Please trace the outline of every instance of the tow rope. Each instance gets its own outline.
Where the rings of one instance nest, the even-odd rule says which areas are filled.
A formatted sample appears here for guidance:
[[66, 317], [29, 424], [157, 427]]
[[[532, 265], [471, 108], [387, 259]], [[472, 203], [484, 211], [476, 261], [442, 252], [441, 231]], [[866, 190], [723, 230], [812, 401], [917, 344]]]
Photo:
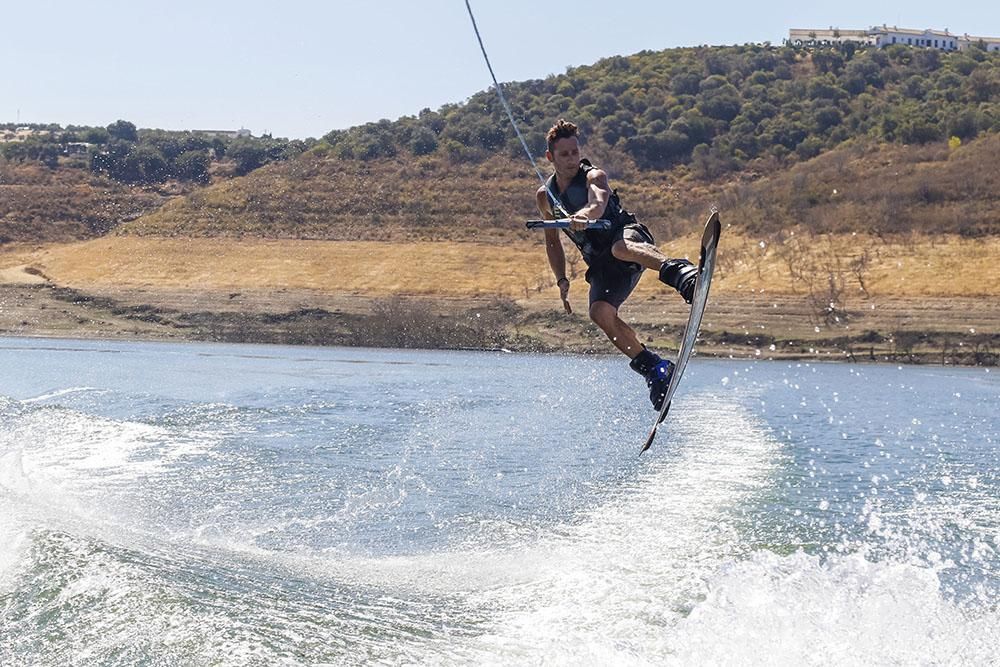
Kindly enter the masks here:
[[559, 199], [547, 184], [546, 179], [539, 168], [525, 140], [520, 131], [492, 67], [475, 19], [469, 0], [464, 0], [467, 8], [478, 43], [502, 105], [518, 138], [542, 185], [546, 190], [551, 202], [564, 217], [568, 218], [570, 214], [564, 207]]

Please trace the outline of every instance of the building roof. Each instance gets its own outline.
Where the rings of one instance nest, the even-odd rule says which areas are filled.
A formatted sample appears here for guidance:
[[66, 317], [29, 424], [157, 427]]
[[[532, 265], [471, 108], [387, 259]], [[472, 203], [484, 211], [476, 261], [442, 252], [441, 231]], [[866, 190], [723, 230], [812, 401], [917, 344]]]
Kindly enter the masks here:
[[968, 34], [959, 35], [952, 33], [948, 30], [903, 28], [883, 24], [879, 26], [873, 26], [866, 30], [843, 29], [834, 27], [824, 28], [789, 28], [789, 34], [803, 34], [828, 35], [835, 32], [841, 37], [849, 37], [887, 35], [891, 34], [900, 35], [909, 35], [919, 37], [932, 37], [963, 40], [972, 42], [981, 41], [992, 44], [1000, 43], [1000, 37], [972, 36]]
[[995, 43], [1000, 42], [1000, 37], [971, 36], [967, 34], [961, 35], [961, 39], [970, 41], [974, 42], [981, 41], [989, 43]]
[[946, 30], [924, 29], [899, 28], [894, 26], [891, 28], [884, 26], [874, 26], [871, 30], [874, 32], [891, 33], [924, 36], [929, 35], [933, 35], [941, 37], [956, 37]]

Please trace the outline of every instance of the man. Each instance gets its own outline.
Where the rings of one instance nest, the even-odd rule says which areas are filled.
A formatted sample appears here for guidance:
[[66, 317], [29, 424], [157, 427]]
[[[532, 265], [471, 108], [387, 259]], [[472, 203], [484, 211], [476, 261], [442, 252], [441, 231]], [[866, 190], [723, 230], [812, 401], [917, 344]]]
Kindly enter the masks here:
[[[614, 345], [631, 359], [630, 367], [644, 377], [650, 390], [650, 399], [655, 409], [661, 409], [674, 364], [661, 358], [641, 344], [635, 332], [618, 315], [618, 309], [634, 289], [645, 269], [656, 269], [661, 281], [677, 290], [690, 304], [698, 270], [686, 259], [669, 259], [658, 250], [648, 229], [622, 207], [616, 192], [611, 190], [606, 173], [581, 158], [577, 126], [561, 119], [548, 131], [546, 157], [553, 166], [555, 172], [536, 193], [537, 208], [545, 219], [556, 219], [556, 211], [568, 213], [572, 224], [566, 234], [579, 249], [588, 267], [585, 278], [589, 285], [589, 315], [593, 322], [604, 331]], [[547, 259], [556, 279], [564, 305], [569, 312], [568, 296], [570, 283], [566, 275], [566, 260], [557, 229], [545, 229]], [[588, 221], [608, 219], [612, 226], [607, 230], [587, 230]]]

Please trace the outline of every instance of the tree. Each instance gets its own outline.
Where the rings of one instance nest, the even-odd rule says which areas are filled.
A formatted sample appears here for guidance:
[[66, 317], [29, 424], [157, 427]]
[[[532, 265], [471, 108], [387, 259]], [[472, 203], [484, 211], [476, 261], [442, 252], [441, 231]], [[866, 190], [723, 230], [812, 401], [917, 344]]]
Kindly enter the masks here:
[[818, 137], [812, 135], [807, 137], [796, 147], [795, 151], [800, 159], [806, 160], [816, 156], [822, 151], [823, 143]]
[[119, 120], [107, 127], [107, 132], [111, 138], [125, 141], [134, 142], [138, 142], [138, 133], [135, 125], [130, 122], [122, 120]]
[[225, 157], [227, 150], [226, 145], [220, 138], [216, 137], [212, 139], [210, 148], [216, 160], [220, 160]]
[[675, 75], [671, 80], [670, 87], [672, 92], [678, 95], [685, 94], [689, 94], [693, 95], [699, 92], [699, 85], [702, 78], [699, 73], [684, 71]]
[[974, 99], [978, 102], [988, 102], [1000, 99], [1000, 67], [996, 66], [991, 68], [984, 65], [980, 65], [968, 76], [968, 85]]
[[721, 87], [702, 92], [697, 107], [706, 117], [729, 122], [738, 115], [742, 106], [742, 101], [737, 89], [727, 82]]
[[742, 151], [746, 155], [754, 156], [757, 155], [758, 147], [756, 136], [756, 124], [744, 115], [739, 115], [731, 122], [728, 136], [734, 150]]
[[207, 151], [194, 150], [192, 151], [187, 151], [179, 155], [174, 162], [173, 172], [178, 179], [200, 183], [204, 184], [209, 182], [209, 169], [210, 161]]
[[760, 136], [760, 141], [763, 146], [782, 146], [787, 149], [792, 150], [803, 140], [808, 136], [808, 131], [799, 123], [788, 118], [783, 116], [768, 120], [762, 124], [762, 130]]
[[23, 163], [28, 157], [28, 153], [27, 148], [23, 142], [9, 142], [0, 144], [0, 156], [9, 161], [14, 162]]
[[157, 149], [168, 161], [172, 161], [183, 152], [185, 148], [180, 138], [169, 133], [161, 132], [155, 132], [144, 136], [142, 142], [145, 145], [151, 146]]
[[236, 164], [236, 173], [239, 175], [244, 175], [258, 168], [264, 164], [266, 157], [266, 152], [264, 148], [251, 140], [242, 139], [234, 141], [230, 146], [227, 154]]
[[947, 121], [947, 133], [949, 137], [955, 137], [961, 140], [966, 140], [974, 138], [978, 133], [979, 125], [975, 111], [970, 110], [963, 110], [952, 115]]
[[125, 159], [133, 145], [128, 142], [118, 139], [110, 139], [105, 145], [104, 150], [91, 153], [91, 170], [96, 173], [102, 172], [117, 180], [124, 180]]
[[836, 85], [834, 77], [817, 77], [808, 82], [807, 94], [810, 99], [825, 99], [835, 101], [842, 99], [847, 96], [846, 91]]
[[139, 183], [158, 183], [166, 180], [169, 175], [168, 163], [162, 153], [152, 146], [139, 145], [134, 147], [127, 156], [125, 162], [125, 172], [127, 176], [124, 180]]
[[815, 67], [822, 73], [837, 73], [844, 67], [844, 57], [839, 53], [831, 49], [819, 49], [812, 53], [812, 61]]
[[597, 99], [595, 111], [599, 117], [603, 117], [613, 114], [618, 108], [618, 101], [615, 95], [608, 93], [604, 93]]
[[620, 138], [634, 136], [636, 132], [635, 126], [626, 113], [620, 112], [608, 118], [601, 123], [600, 132], [601, 136], [609, 146], [614, 146], [618, 142]]
[[900, 126], [898, 132], [900, 140], [906, 143], [915, 143], [919, 144], [926, 143], [943, 138], [943, 134], [940, 126], [929, 119], [917, 117], [909, 119], [903, 122]]
[[56, 169], [58, 166], [58, 159], [60, 152], [60, 148], [58, 144], [50, 143], [45, 143], [40, 148], [39, 155], [39, 159], [44, 165], [50, 169]]
[[666, 168], [679, 161], [686, 156], [692, 145], [691, 141], [686, 135], [670, 129], [657, 134], [640, 134], [626, 139], [624, 145], [626, 153], [630, 154], [639, 166], [646, 168]]
[[424, 127], [418, 127], [413, 131], [409, 144], [409, 148], [414, 155], [425, 155], [430, 154], [437, 150], [438, 144], [437, 136], [431, 129]]
[[923, 100], [926, 96], [928, 83], [925, 75], [913, 75], [905, 80], [902, 85], [902, 90], [905, 96], [912, 99]]
[[882, 87], [884, 83], [881, 66], [872, 59], [863, 58], [859, 57], [851, 61], [845, 68], [843, 78], [843, 86], [850, 94], [858, 94], [864, 91], [868, 85], [878, 88]]
[[813, 112], [813, 119], [815, 131], [819, 133], [824, 133], [829, 129], [840, 124], [843, 119], [843, 115], [841, 111], [834, 106], [827, 106], [818, 106]]
[[87, 128], [82, 135], [82, 141], [93, 144], [103, 144], [107, 143], [111, 136], [107, 129], [103, 128]]
[[690, 139], [692, 146], [702, 143], [710, 143], [713, 136], [713, 129], [711, 121], [703, 115], [697, 110], [692, 110], [685, 113], [670, 125], [670, 129], [680, 133], [686, 136]]

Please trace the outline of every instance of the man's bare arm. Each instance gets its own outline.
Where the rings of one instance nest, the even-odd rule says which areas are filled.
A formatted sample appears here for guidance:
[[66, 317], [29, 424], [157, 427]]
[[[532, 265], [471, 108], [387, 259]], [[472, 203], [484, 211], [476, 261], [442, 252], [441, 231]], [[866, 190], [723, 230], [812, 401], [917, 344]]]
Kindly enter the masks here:
[[588, 172], [587, 177], [588, 203], [576, 213], [574, 217], [582, 214], [589, 220], [597, 220], [603, 218], [611, 193], [609, 182], [606, 173], [600, 169], [593, 169]]
[[[555, 277], [560, 291], [560, 297], [566, 312], [571, 314], [572, 310], [568, 301], [569, 281], [566, 275], [566, 261], [565, 254], [560, 237], [559, 231], [555, 229], [544, 229], [547, 259]], [[543, 219], [555, 219], [545, 188], [541, 187], [536, 194], [536, 205]]]

